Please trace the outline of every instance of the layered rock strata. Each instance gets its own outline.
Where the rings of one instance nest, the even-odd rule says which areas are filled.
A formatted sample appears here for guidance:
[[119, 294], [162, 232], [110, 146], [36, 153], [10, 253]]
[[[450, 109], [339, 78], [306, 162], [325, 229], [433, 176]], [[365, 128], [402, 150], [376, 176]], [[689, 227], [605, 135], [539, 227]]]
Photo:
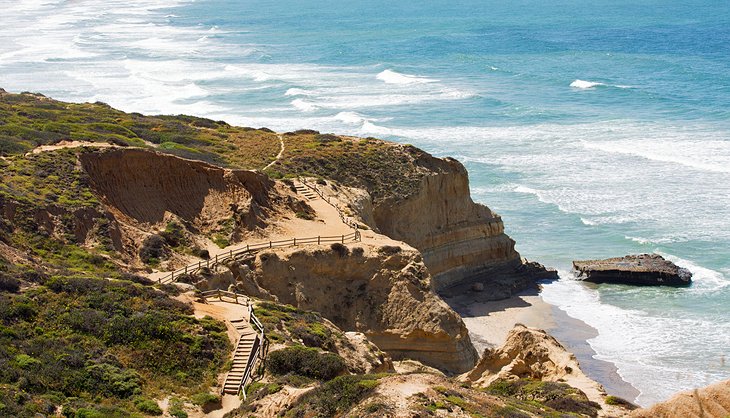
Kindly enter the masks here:
[[380, 232], [392, 238], [404, 241], [421, 251], [426, 265], [433, 276], [434, 290], [448, 294], [461, 292], [475, 283], [482, 283], [495, 299], [505, 298], [532, 285], [536, 278], [555, 277], [555, 273], [547, 274], [544, 268], [535, 269], [532, 265], [527, 266], [515, 249], [515, 243], [505, 232], [501, 217], [484, 205], [473, 202], [470, 195], [468, 175], [463, 165], [452, 158], [439, 159], [424, 153], [416, 163], [429, 169], [421, 179], [415, 192], [405, 198], [391, 198], [373, 204], [373, 219]]

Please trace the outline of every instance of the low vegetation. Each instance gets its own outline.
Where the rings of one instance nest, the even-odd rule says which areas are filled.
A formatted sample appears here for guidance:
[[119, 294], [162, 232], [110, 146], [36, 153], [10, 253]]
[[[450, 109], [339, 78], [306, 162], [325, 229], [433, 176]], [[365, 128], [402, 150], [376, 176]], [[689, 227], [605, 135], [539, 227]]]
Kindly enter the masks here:
[[223, 324], [209, 318], [197, 320], [191, 315], [191, 307], [172, 299], [157, 289], [128, 281], [69, 275], [52, 275], [2, 264], [2, 277], [13, 277], [22, 285], [22, 292], [3, 290], [0, 296], [0, 415], [21, 417], [52, 413], [62, 406], [66, 417], [107, 416], [128, 416], [135, 411], [153, 415], [161, 413], [155, 400], [173, 392], [195, 400], [194, 395], [207, 392], [220, 372], [231, 348]]
[[286, 417], [301, 417], [310, 416], [333, 417], [348, 412], [352, 407], [372, 393], [379, 383], [379, 379], [384, 375], [344, 375], [331, 380], [309, 392], [292, 408], [286, 412]]
[[347, 368], [343, 359], [338, 355], [331, 353], [325, 353], [315, 348], [309, 348], [301, 346], [293, 346], [271, 352], [267, 361], [267, 367], [268, 371], [275, 375], [283, 375], [292, 374], [327, 381], [332, 379], [346, 372]]
[[[56, 101], [37, 94], [11, 94], [0, 91], [0, 156], [22, 155], [40, 145], [48, 145], [67, 140], [107, 143], [115, 145], [153, 148], [161, 152], [204, 161], [224, 167], [248, 169], [261, 169], [274, 160], [280, 149], [279, 139], [275, 133], [265, 128], [257, 129], [231, 126], [224, 122], [182, 115], [174, 116], [146, 116], [136, 113], [124, 113], [100, 102], [79, 104]], [[424, 174], [421, 165], [426, 160], [424, 152], [408, 145], [397, 145], [372, 138], [357, 139], [309, 130], [299, 130], [283, 134], [286, 147], [282, 158], [266, 171], [273, 178], [289, 178], [301, 175], [330, 178], [346, 185], [367, 188], [376, 202], [389, 198], [400, 198], [413, 194]]]
[[274, 159], [281, 147], [276, 134], [267, 129], [256, 129], [231, 126], [224, 122], [182, 115], [174, 116], [146, 116], [136, 113], [125, 113], [100, 102], [79, 104], [56, 101], [37, 94], [11, 94], [0, 90], [0, 156], [22, 155], [41, 145], [52, 145], [64, 140], [106, 143], [118, 146], [154, 147], [159, 151], [187, 158], [196, 159], [224, 166], [252, 169], [262, 168]]
[[534, 413], [536, 410], [546, 416], [552, 411], [593, 417], [597, 416], [600, 405], [589, 400], [583, 392], [565, 383], [540, 381], [535, 379], [521, 379], [517, 380], [498, 380], [492, 383], [486, 390], [490, 394], [513, 399], [517, 402], [512, 406]]
[[276, 173], [277, 177], [291, 177], [300, 175], [327, 178], [349, 186], [368, 189], [375, 202], [391, 198], [403, 198], [415, 192], [424, 174], [420, 162], [426, 154], [414, 147], [398, 145], [372, 138], [361, 139], [318, 133], [314, 131], [301, 130], [290, 133], [284, 137], [286, 146], [283, 157], [269, 169], [269, 173]]
[[283, 305], [270, 302], [263, 302], [257, 305], [256, 314], [266, 328], [270, 339], [275, 343], [302, 344], [307, 347], [319, 348], [332, 351], [335, 347], [335, 338], [343, 339], [343, 335], [335, 336], [331, 329], [323, 324], [324, 320], [320, 313], [300, 310], [289, 305]]

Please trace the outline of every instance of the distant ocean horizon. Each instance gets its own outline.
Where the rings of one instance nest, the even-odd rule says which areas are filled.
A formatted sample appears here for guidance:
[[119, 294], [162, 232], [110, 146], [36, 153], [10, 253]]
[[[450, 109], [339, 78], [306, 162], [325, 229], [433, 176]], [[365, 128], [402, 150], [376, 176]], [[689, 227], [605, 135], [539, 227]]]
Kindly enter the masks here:
[[[637, 401], [644, 406], [669, 398], [673, 393], [730, 378], [730, 4], [726, 1], [550, 1], [544, 0], [501, 2], [491, 0], [370, 2], [119, 0], [30, 0], [17, 2], [1, 1], [0, 87], [12, 92], [34, 91], [65, 101], [102, 101], [123, 110], [152, 114], [191, 114], [242, 125], [285, 131], [304, 128], [411, 143], [438, 156], [452, 156], [463, 162], [469, 171], [473, 198], [500, 213], [522, 256], [559, 269], [561, 280], [544, 286], [542, 298], [596, 329], [599, 335], [588, 341], [599, 359], [614, 363], [621, 377], [642, 392]], [[691, 288], [641, 288], [613, 285], [591, 286], [573, 280], [571, 260], [608, 257], [654, 251], [695, 273]]]

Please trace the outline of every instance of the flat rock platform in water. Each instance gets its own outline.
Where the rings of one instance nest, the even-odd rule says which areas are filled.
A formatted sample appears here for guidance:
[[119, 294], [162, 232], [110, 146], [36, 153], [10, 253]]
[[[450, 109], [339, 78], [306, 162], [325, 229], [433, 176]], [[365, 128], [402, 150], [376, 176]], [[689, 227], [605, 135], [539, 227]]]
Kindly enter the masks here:
[[612, 283], [647, 286], [688, 286], [691, 282], [692, 273], [688, 270], [680, 267], [656, 254], [642, 254], [598, 260], [573, 261], [573, 267], [578, 273], [578, 277], [583, 280], [595, 283]]

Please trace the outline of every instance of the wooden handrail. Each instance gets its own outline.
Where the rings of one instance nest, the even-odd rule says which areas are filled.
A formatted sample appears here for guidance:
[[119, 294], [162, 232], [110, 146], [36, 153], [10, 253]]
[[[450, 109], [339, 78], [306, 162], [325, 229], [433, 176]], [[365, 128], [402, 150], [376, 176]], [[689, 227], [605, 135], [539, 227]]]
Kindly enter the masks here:
[[250, 379], [259, 353], [261, 342], [258, 335], [254, 341], [253, 347], [248, 360], [245, 371], [243, 376], [238, 390], [243, 396], [244, 402], [247, 396], [245, 389], [247, 382]]
[[235, 303], [239, 304], [239, 299], [243, 299], [244, 301], [243, 305], [250, 306], [250, 298], [246, 295], [240, 293], [227, 291], [220, 289], [215, 289], [201, 292], [203, 298], [213, 297], [217, 297], [220, 301], [224, 295], [235, 300]]
[[199, 261], [176, 270], [158, 279], [158, 283], [170, 283], [175, 281], [175, 277], [185, 274], [196, 272], [204, 267], [209, 268], [218, 264], [226, 262], [235, 258], [240, 255], [250, 253], [254, 250], [258, 250], [266, 248], [278, 248], [294, 246], [307, 243], [312, 244], [316, 242], [317, 244], [338, 242], [343, 243], [346, 241], [361, 241], [361, 235], [357, 228], [353, 233], [335, 236], [321, 236], [305, 238], [295, 238], [287, 240], [271, 241], [255, 244], [249, 244], [236, 250], [232, 249], [222, 255], [217, 256], [212, 260]]

